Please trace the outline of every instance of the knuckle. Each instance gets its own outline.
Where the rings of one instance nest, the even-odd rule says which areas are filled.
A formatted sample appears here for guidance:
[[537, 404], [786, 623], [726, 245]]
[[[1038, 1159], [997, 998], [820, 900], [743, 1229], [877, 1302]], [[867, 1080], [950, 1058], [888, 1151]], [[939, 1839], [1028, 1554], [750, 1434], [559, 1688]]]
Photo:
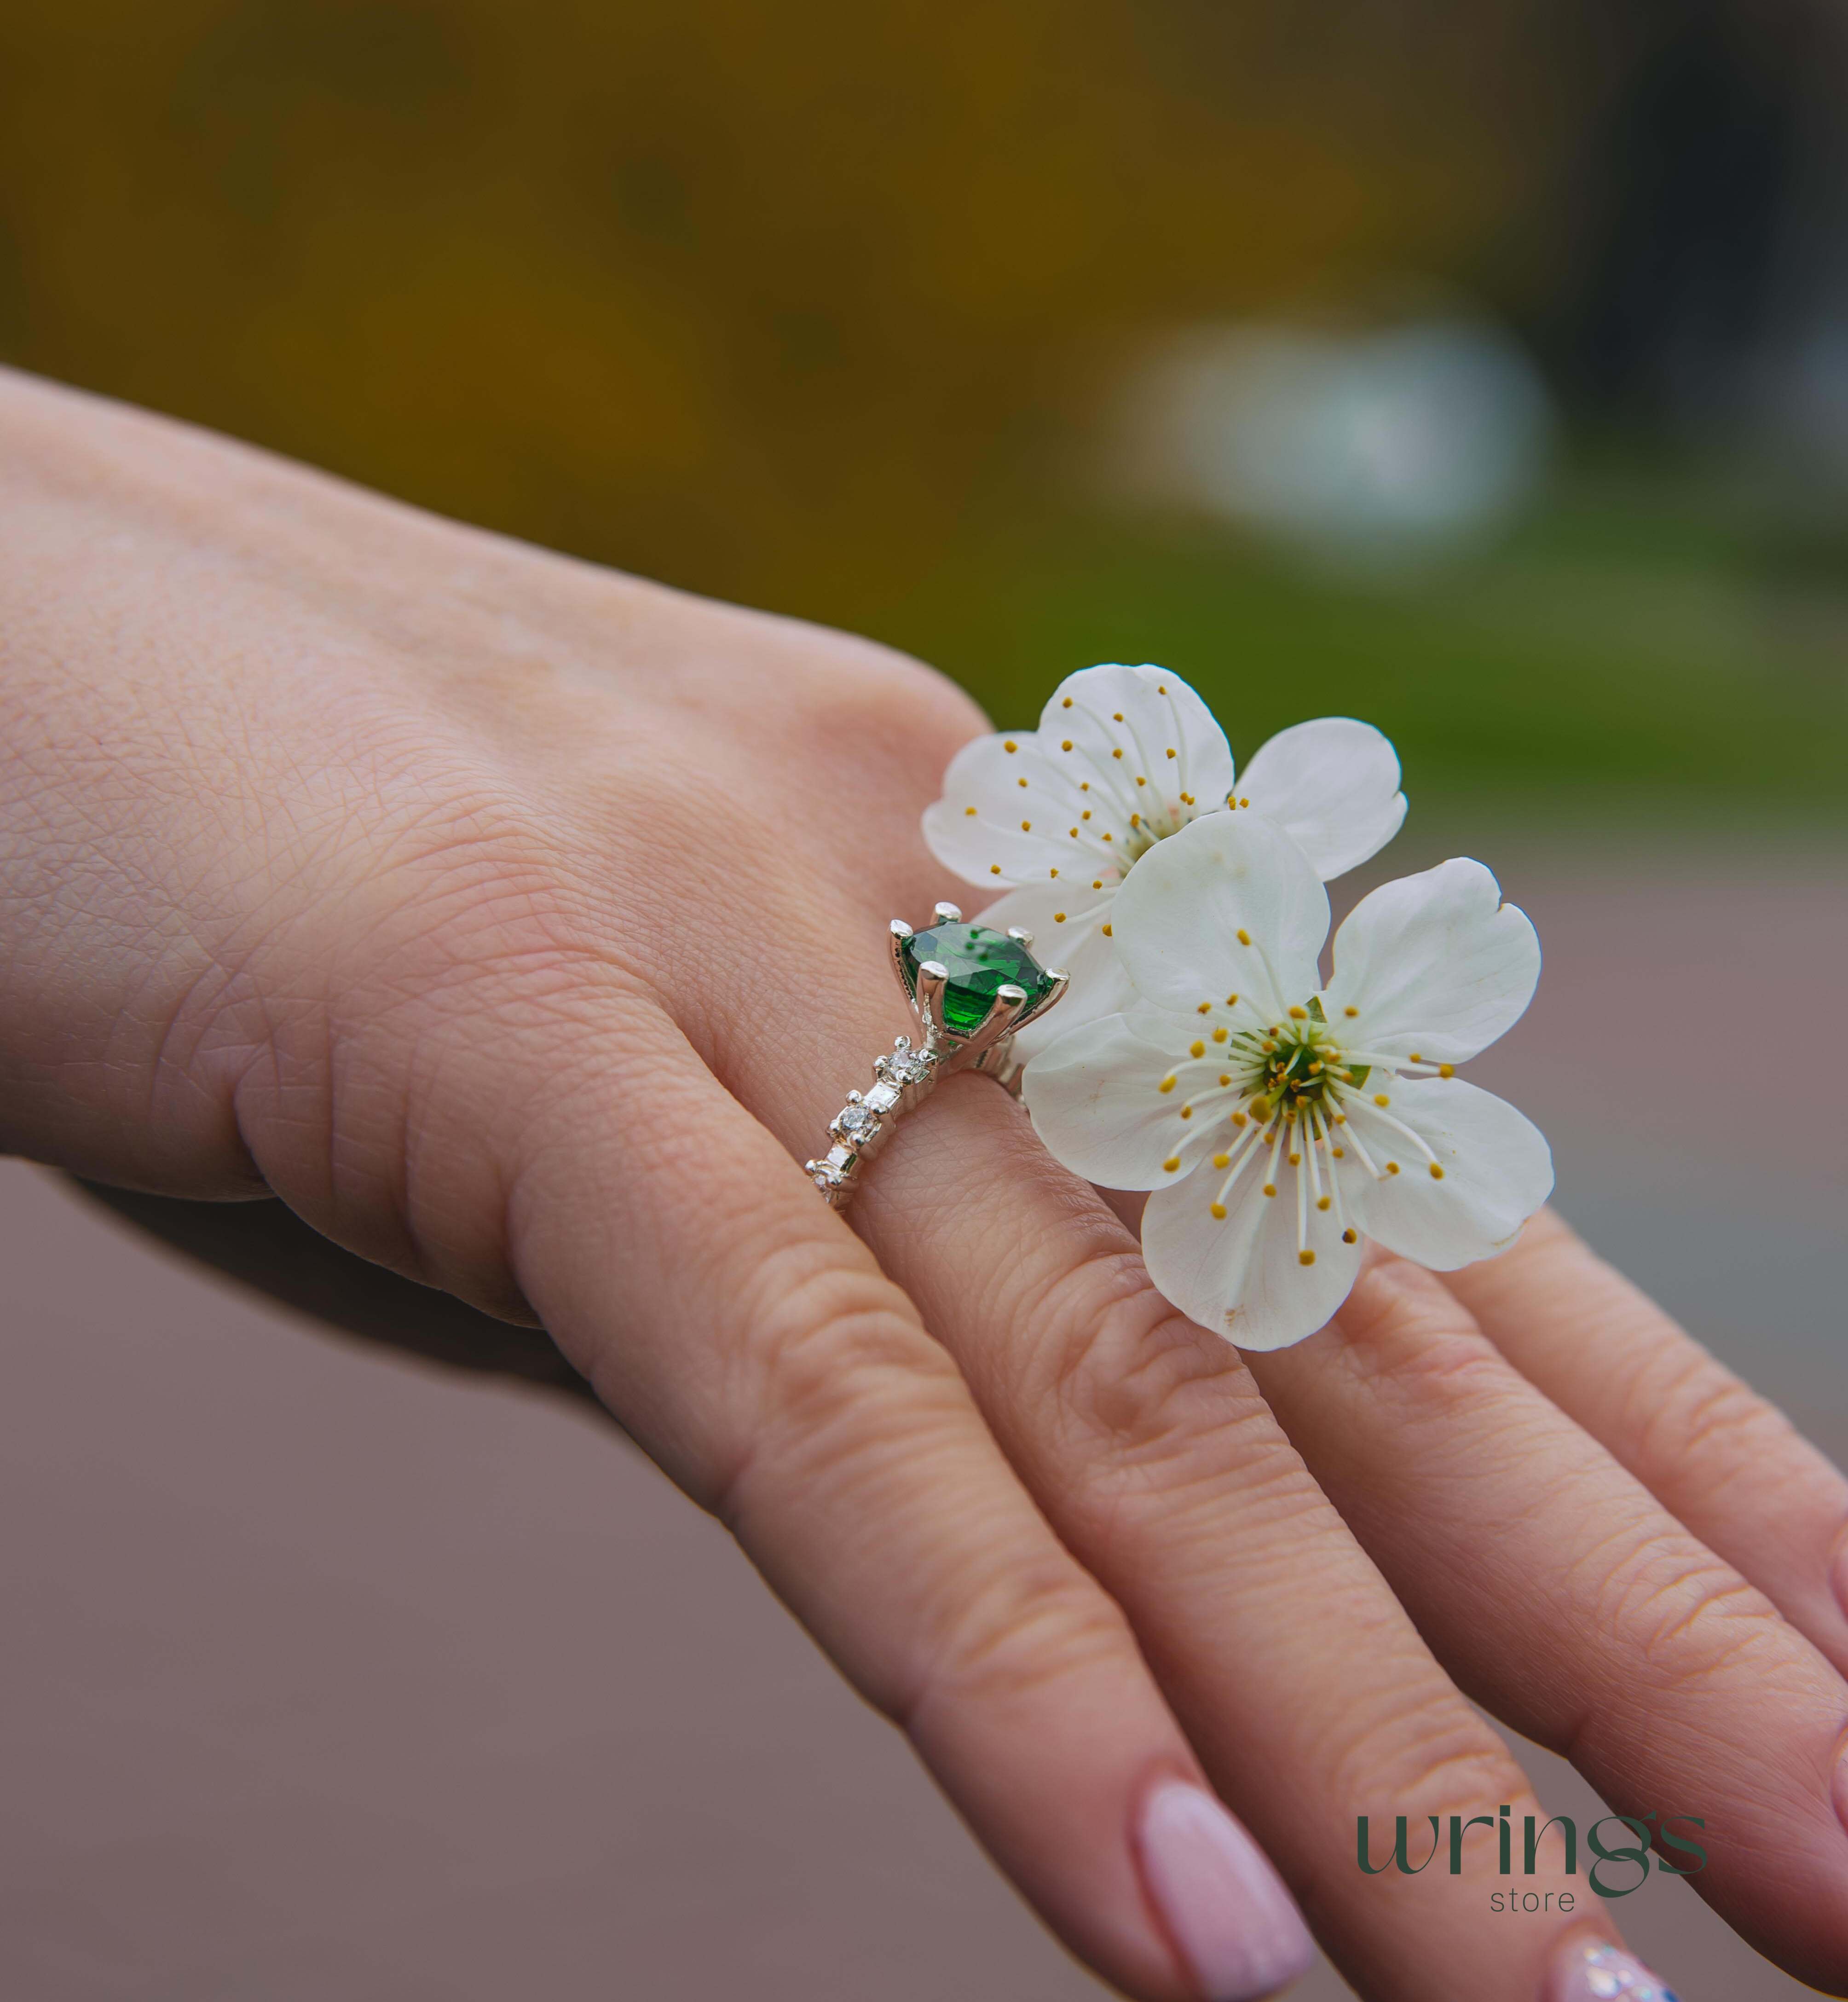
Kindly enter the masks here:
[[1133, 1662], [1135, 1648], [1127, 1621], [1117, 1606], [1055, 1545], [1023, 1560], [1014, 1552], [973, 1585], [959, 1576], [955, 1603], [938, 1613], [917, 1678], [899, 1705], [899, 1721], [908, 1731], [923, 1728], [933, 1713], [975, 1702], [1006, 1707], [1027, 1703], [1071, 1679]]
[[1023, 1392], [1034, 1407], [1049, 1411], [1059, 1435], [1109, 1466], [1169, 1490], [1208, 1469], [1222, 1475], [1229, 1462], [1259, 1474], [1274, 1447], [1296, 1464], [1236, 1349], [1201, 1333], [1157, 1292], [1138, 1254], [1113, 1247], [1094, 1252], [1045, 1286], [1023, 1319], [1041, 1331], [1037, 1341], [1023, 1345]]
[[1435, 1276], [1401, 1258], [1381, 1260], [1365, 1270], [1340, 1313], [1344, 1356], [1376, 1393], [1397, 1400], [1438, 1405], [1455, 1414], [1481, 1403], [1505, 1400], [1512, 1372], [1509, 1366]]
[[734, 1446], [718, 1480], [714, 1512], [731, 1522], [752, 1472], [773, 1461], [788, 1479], [814, 1478], [824, 1467], [837, 1470], [858, 1455], [890, 1444], [873, 1414], [891, 1407], [882, 1391], [901, 1390], [914, 1401], [929, 1393], [960, 1395], [961, 1381], [947, 1355], [927, 1337], [897, 1289], [876, 1271], [842, 1264], [832, 1253], [808, 1247], [767, 1248], [749, 1262], [754, 1296], [744, 1303], [741, 1333], [729, 1358]]
[[1775, 1464], [1774, 1457], [1793, 1432], [1788, 1421], [1720, 1365], [1697, 1352], [1682, 1361], [1665, 1395], [1658, 1385], [1642, 1425], [1644, 1447], [1652, 1459], [1720, 1472], [1755, 1463]]
[[1331, 1712], [1320, 1757], [1334, 1796], [1353, 1804], [1357, 1812], [1439, 1816], [1487, 1801], [1508, 1800], [1510, 1785], [1525, 1790], [1525, 1782], [1508, 1749], [1448, 1685], [1431, 1686], [1421, 1676], [1416, 1684], [1386, 1693], [1386, 1700], [1344, 1706]]
[[1619, 1636], [1653, 1689], [1682, 1690], [1727, 1676], [1763, 1647], [1775, 1626], [1768, 1603], [1755, 1588], [1675, 1525], [1626, 1534], [1602, 1554], [1590, 1600], [1601, 1630]]

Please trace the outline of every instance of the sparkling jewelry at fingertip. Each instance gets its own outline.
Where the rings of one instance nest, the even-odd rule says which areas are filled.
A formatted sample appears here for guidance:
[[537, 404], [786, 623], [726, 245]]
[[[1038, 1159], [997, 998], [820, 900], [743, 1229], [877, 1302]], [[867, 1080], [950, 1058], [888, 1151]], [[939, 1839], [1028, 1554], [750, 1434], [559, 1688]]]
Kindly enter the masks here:
[[1557, 1950], [1549, 1970], [1542, 2002], [1679, 2002], [1674, 1992], [1634, 1955], [1607, 1941], [1581, 1934]]
[[1215, 1798], [1191, 1783], [1170, 1778], [1157, 1785], [1143, 1801], [1133, 1836], [1147, 1892], [1209, 2002], [1250, 2002], [1274, 1993], [1306, 1972], [1316, 1958], [1313, 1944], [1295, 1903], [1273, 1866], [1243, 1827]]
[[890, 962], [913, 1016], [916, 1034], [898, 1037], [892, 1052], [875, 1059], [871, 1088], [851, 1090], [828, 1129], [832, 1144], [823, 1156], [805, 1163], [806, 1170], [831, 1208], [843, 1210], [852, 1198], [862, 1170], [898, 1120], [929, 1094], [943, 1076], [964, 1069], [983, 1071], [1017, 1096], [1020, 1071], [1013, 1058], [1013, 1031], [1054, 1007], [1066, 991], [1069, 977], [1063, 969], [1043, 968], [1031, 954], [1032, 933], [1016, 928], [1004, 932], [964, 922], [956, 905], [938, 903], [931, 926], [919, 931], [900, 919], [889, 925]]

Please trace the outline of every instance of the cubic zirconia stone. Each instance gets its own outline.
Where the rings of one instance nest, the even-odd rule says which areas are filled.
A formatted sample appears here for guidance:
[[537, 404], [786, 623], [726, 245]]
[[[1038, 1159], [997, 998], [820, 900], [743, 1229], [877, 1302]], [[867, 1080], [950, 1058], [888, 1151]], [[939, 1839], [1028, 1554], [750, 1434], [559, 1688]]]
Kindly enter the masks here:
[[915, 1052], [905, 1050], [896, 1052], [887, 1062], [888, 1071], [902, 1084], [922, 1083], [929, 1076], [932, 1067], [929, 1060]]
[[900, 1093], [891, 1083], [881, 1083], [873, 1086], [865, 1095], [864, 1104], [874, 1113], [882, 1113], [890, 1111], [898, 1104]]
[[874, 1114], [864, 1104], [847, 1106], [839, 1115], [837, 1122], [840, 1132], [850, 1140], [863, 1139], [876, 1128], [877, 1121]]
[[854, 1157], [850, 1149], [843, 1145], [837, 1144], [831, 1147], [828, 1153], [824, 1158], [825, 1165], [838, 1171], [848, 1167]]
[[968, 923], [945, 923], [914, 934], [903, 943], [901, 957], [907, 989], [915, 996], [920, 965], [931, 961], [943, 966], [949, 975], [943, 998], [945, 1027], [957, 1035], [968, 1035], [981, 1024], [1001, 985], [1015, 984], [1027, 991], [1029, 1009], [1050, 993], [1053, 982], [1025, 947], [1000, 932]]

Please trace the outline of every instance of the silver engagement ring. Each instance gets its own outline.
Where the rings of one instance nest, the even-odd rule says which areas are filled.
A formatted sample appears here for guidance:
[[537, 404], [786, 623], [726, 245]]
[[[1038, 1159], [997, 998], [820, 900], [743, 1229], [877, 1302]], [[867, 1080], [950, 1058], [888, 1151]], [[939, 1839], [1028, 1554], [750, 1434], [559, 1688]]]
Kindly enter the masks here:
[[1004, 933], [964, 922], [958, 906], [942, 902], [934, 907], [933, 926], [922, 932], [896, 919], [889, 926], [891, 964], [919, 1027], [919, 1041], [900, 1035], [892, 1052], [874, 1060], [875, 1083], [866, 1092], [853, 1091], [828, 1129], [833, 1143], [822, 1158], [806, 1163], [807, 1171], [831, 1207], [842, 1210], [851, 1199], [863, 1162], [874, 1153], [896, 1121], [927, 1096], [941, 1076], [962, 1069], [982, 1070], [1017, 1095], [1020, 1079], [1012, 1053], [1015, 1031], [1056, 1004], [1069, 982], [1065, 970], [1043, 968], [1031, 956], [1032, 933], [1016, 928]]

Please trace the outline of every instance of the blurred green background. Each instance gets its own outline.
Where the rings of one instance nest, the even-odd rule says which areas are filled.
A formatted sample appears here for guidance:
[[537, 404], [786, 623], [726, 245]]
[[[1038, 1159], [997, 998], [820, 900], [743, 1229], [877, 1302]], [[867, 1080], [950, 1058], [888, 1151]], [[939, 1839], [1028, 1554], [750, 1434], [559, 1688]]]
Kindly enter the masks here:
[[[1848, 256], [1843, 30], [1829, 11], [1791, 1], [1485, 0], [1466, 10], [1420, 0], [1062, 0], [859, 7], [469, 0], [73, 0], [0, 9], [0, 358], [244, 436], [434, 508], [694, 588], [870, 631], [942, 664], [1008, 722], [1027, 720], [1058, 675], [1097, 657], [1159, 658], [1201, 686], [1246, 753], [1279, 724], [1329, 710], [1362, 713], [1394, 735], [1416, 797], [1550, 818], [1839, 821], [1848, 807]], [[1404, 399], [1376, 337], [1456, 328], [1494, 379], [1480, 424], [1440, 354]], [[1176, 340], [1219, 358], [1176, 388]], [[1473, 465], [1489, 497], [1430, 487]], [[1255, 371], [1239, 329], [1271, 342]]]

